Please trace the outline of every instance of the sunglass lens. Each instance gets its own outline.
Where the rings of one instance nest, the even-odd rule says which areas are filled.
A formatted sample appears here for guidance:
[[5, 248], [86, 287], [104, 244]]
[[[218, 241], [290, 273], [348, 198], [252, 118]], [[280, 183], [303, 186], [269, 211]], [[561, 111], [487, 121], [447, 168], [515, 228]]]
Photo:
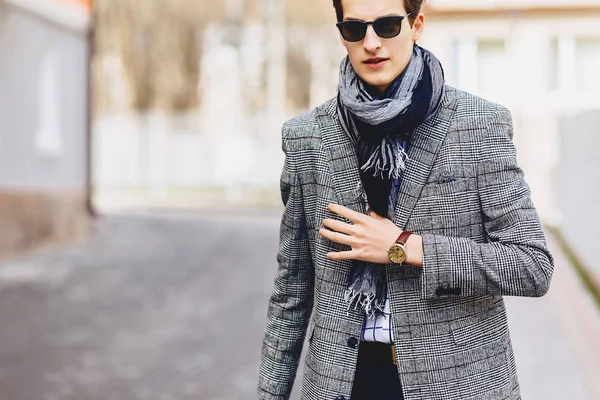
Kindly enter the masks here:
[[366, 24], [360, 21], [345, 21], [341, 26], [341, 32], [344, 39], [350, 42], [357, 42], [363, 39], [366, 33]]
[[384, 17], [379, 19], [374, 22], [373, 27], [376, 32], [380, 37], [385, 38], [392, 38], [400, 34], [401, 28], [402, 18], [391, 17], [387, 18]]

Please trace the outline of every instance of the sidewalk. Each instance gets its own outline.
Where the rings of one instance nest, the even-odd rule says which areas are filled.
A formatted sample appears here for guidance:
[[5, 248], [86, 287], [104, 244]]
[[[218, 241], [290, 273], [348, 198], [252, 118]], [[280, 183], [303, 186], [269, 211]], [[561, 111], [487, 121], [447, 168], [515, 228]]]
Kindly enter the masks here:
[[589, 400], [600, 399], [600, 318], [600, 311], [552, 236], [548, 233], [547, 237], [552, 253], [555, 258], [555, 267], [551, 287], [547, 295], [539, 299], [506, 298], [508, 317], [522, 391], [523, 398], [529, 400], [541, 399], [548, 400], [554, 399]]

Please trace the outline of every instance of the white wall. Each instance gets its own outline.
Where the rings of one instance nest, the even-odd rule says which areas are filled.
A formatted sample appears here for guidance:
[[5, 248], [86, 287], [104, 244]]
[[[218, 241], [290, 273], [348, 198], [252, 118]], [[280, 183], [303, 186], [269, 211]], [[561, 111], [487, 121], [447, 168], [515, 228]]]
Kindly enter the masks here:
[[0, 188], [21, 189], [81, 189], [87, 186], [87, 71], [88, 47], [85, 33], [60, 25], [60, 21], [41, 18], [30, 10], [35, 1], [23, 2], [23, 8], [15, 6], [11, 2], [3, 7], [0, 23], [0, 88]]

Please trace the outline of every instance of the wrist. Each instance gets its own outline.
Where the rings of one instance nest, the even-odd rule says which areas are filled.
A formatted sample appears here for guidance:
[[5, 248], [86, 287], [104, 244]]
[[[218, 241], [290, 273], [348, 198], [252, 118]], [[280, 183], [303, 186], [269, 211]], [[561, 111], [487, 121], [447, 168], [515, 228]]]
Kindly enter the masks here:
[[408, 238], [406, 245], [407, 250], [407, 254], [406, 263], [419, 267], [422, 267], [423, 263], [423, 245], [422, 236], [413, 234]]

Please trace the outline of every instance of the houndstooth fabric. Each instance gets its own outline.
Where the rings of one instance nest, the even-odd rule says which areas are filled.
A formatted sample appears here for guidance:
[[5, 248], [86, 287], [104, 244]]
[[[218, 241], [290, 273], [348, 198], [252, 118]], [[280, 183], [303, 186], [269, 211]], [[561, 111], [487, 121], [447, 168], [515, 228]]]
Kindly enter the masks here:
[[[399, 375], [406, 400], [485, 400], [520, 399], [519, 386], [502, 296], [542, 296], [548, 291], [553, 269], [553, 262], [522, 171], [517, 164], [510, 113], [503, 107], [446, 86], [444, 98], [438, 113], [418, 128], [411, 139], [407, 169], [400, 185], [394, 220], [398, 226], [423, 236], [424, 264], [422, 269], [408, 265], [388, 266], [387, 278]], [[327, 203], [339, 203], [359, 212], [365, 212], [354, 148], [338, 122], [335, 101], [329, 102], [283, 124], [283, 147], [286, 157], [281, 177], [281, 193], [285, 209], [281, 220], [280, 241], [273, 292], [269, 302], [258, 384], [258, 397], [262, 399], [289, 399], [305, 337], [309, 338], [302, 389], [302, 399], [350, 399], [364, 315], [360, 311], [348, 310], [343, 298], [352, 262], [328, 260], [326, 252], [349, 249], [319, 236], [318, 231], [324, 218], [344, 219], [327, 210]]]

